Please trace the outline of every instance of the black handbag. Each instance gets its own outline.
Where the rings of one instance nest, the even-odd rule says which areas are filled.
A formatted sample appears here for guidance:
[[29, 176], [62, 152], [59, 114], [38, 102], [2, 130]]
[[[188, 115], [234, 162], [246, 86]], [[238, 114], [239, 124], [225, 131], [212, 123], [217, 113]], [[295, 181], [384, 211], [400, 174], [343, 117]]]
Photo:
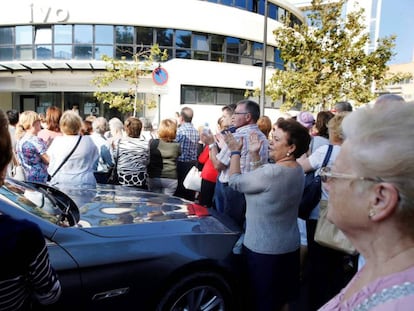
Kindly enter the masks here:
[[[317, 205], [320, 202], [322, 189], [321, 188], [321, 179], [319, 175], [315, 175], [315, 171], [306, 174], [305, 179], [305, 185], [301, 201], [299, 207], [298, 213], [298, 217], [304, 220], [308, 220], [312, 211]], [[333, 145], [330, 144], [328, 147], [328, 150], [323, 161], [322, 167], [326, 166], [332, 153]]]

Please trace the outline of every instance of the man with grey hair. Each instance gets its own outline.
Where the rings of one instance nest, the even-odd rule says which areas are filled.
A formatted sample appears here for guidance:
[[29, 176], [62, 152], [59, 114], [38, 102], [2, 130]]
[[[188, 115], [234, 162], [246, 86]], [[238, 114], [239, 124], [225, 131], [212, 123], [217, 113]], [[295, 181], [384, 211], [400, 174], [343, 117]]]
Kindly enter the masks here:
[[353, 109], [352, 105], [349, 102], [345, 101], [340, 101], [335, 104], [333, 112], [334, 111], [336, 113], [347, 111], [351, 112]]
[[90, 136], [92, 140], [97, 148], [99, 153], [99, 157], [94, 166], [94, 173], [97, 183], [106, 183], [110, 167], [114, 165], [108, 142], [104, 136], [105, 132], [107, 131], [108, 125], [107, 120], [103, 117], [98, 117], [93, 121], [92, 126], [93, 131]]

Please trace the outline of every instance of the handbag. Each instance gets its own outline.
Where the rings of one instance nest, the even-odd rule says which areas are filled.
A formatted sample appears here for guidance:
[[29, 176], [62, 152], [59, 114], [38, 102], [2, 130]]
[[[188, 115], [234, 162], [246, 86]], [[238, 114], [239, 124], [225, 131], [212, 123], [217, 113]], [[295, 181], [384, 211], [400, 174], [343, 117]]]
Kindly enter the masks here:
[[120, 140], [119, 138], [117, 145], [117, 152], [116, 154], [114, 166], [112, 166], [109, 170], [109, 176], [107, 180], [106, 184], [110, 184], [119, 185], [119, 179], [117, 169], [118, 164], [119, 150]]
[[[319, 175], [315, 175], [315, 172], [311, 172], [305, 175], [305, 184], [303, 193], [301, 201], [299, 206], [298, 213], [298, 217], [304, 220], [308, 220], [312, 211], [318, 204], [320, 202], [322, 189], [321, 188], [321, 179]], [[330, 144], [322, 164], [322, 167], [326, 166], [328, 162], [331, 155], [334, 146]]]
[[25, 181], [25, 173], [23, 167], [20, 165], [16, 165], [14, 166], [13, 167], [11, 173], [12, 178], [19, 181]]
[[201, 173], [196, 166], [193, 166], [187, 174], [183, 182], [183, 186], [187, 189], [199, 192], [201, 191]]
[[352, 255], [356, 255], [357, 251], [350, 241], [340, 229], [326, 218], [328, 209], [326, 200], [322, 200], [320, 203], [320, 211], [315, 233], [314, 240], [319, 244], [323, 246], [337, 250]]

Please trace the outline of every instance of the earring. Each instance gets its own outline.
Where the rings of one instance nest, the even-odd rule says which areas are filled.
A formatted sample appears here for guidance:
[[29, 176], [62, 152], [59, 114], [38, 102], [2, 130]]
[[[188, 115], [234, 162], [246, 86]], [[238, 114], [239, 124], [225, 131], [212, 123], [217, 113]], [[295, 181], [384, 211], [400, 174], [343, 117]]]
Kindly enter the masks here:
[[288, 151], [286, 155], [288, 158], [290, 155], [290, 153]]
[[371, 219], [376, 215], [376, 213], [374, 209], [370, 209], [372, 210], [369, 210], [368, 218]]

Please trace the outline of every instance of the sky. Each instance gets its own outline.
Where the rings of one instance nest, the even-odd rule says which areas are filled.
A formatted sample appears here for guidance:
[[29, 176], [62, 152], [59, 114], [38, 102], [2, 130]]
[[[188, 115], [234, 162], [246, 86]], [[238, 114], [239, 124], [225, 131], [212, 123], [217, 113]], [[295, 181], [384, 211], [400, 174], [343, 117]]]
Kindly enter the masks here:
[[397, 35], [395, 42], [396, 45], [393, 51], [397, 54], [389, 61], [389, 64], [400, 64], [414, 61], [414, 0], [382, 0], [381, 17], [379, 37], [389, 36], [393, 34]]

